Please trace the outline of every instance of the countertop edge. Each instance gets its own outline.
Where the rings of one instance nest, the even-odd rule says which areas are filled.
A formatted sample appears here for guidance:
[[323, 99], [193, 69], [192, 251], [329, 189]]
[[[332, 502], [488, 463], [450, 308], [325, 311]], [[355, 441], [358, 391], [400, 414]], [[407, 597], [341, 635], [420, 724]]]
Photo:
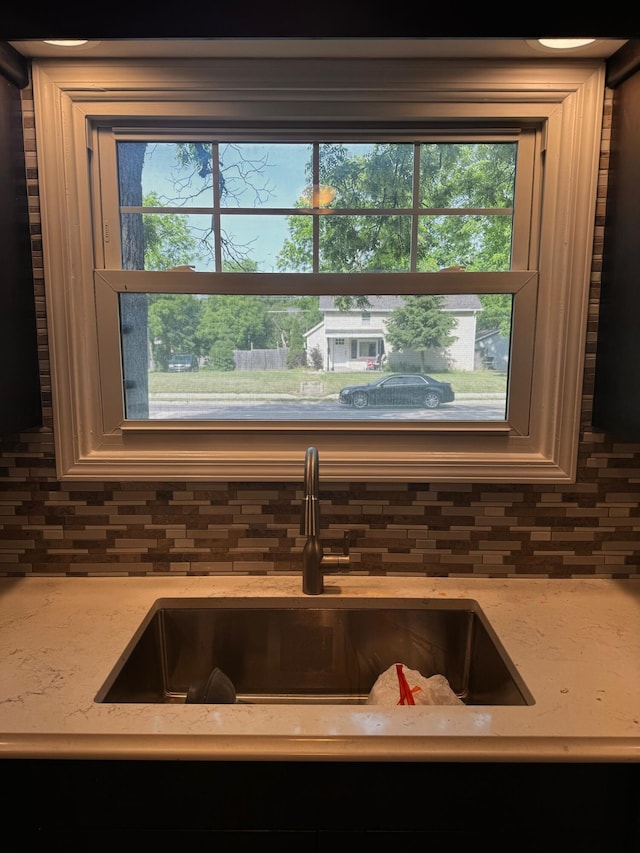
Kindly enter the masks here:
[[116, 738], [111, 735], [47, 735], [27, 734], [4, 736], [0, 745], [0, 759], [28, 758], [34, 759], [175, 761], [253, 761], [374, 762], [525, 763], [640, 763], [640, 738], [481, 737], [476, 739], [467, 737], [354, 737], [342, 738], [284, 737], [260, 735], [253, 736], [209, 737], [201, 735], [122, 735]]

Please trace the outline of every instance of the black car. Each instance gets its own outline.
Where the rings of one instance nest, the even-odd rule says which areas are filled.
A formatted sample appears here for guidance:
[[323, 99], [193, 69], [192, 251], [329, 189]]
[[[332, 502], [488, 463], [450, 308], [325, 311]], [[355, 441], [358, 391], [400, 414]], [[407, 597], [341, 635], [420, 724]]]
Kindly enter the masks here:
[[425, 374], [391, 374], [382, 376], [367, 384], [347, 386], [341, 389], [338, 402], [361, 409], [370, 406], [394, 406], [415, 405], [433, 409], [444, 403], [452, 402], [455, 397], [451, 384], [439, 381]]

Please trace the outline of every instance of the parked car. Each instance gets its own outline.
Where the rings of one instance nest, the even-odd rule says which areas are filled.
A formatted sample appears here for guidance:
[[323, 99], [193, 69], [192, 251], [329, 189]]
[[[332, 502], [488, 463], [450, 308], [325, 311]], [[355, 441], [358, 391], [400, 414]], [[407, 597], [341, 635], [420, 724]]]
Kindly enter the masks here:
[[198, 370], [198, 361], [196, 356], [192, 354], [175, 354], [170, 358], [168, 365], [168, 372], [189, 372]]
[[451, 402], [456, 398], [450, 382], [442, 382], [424, 374], [390, 374], [382, 376], [367, 384], [344, 386], [339, 393], [339, 403], [361, 409], [372, 406], [416, 405], [434, 409], [445, 403]]

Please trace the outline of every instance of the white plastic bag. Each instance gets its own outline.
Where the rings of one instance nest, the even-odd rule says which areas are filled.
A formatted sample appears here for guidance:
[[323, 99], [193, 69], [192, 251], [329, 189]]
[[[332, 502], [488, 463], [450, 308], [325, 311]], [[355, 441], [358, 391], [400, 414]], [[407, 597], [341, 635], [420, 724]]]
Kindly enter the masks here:
[[367, 704], [397, 705], [459, 705], [464, 704], [452, 690], [446, 677], [439, 674], [426, 678], [419, 671], [410, 669], [403, 664], [397, 663], [391, 666], [378, 677], [367, 699]]

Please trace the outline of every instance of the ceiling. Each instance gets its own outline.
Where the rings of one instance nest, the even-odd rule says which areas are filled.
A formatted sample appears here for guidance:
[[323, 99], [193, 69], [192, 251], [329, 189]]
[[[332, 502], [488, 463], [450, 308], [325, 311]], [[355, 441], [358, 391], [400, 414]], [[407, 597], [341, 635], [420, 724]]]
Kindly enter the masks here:
[[558, 59], [607, 59], [626, 43], [626, 39], [602, 38], [585, 47], [562, 51], [541, 47], [535, 39], [513, 38], [262, 38], [227, 38], [93, 39], [81, 47], [55, 47], [33, 39], [19, 39], [8, 42], [26, 58], [104, 59], [117, 58], [283, 58], [407, 58], [444, 59], [448, 58], [523, 59], [548, 59], [552, 56]]

